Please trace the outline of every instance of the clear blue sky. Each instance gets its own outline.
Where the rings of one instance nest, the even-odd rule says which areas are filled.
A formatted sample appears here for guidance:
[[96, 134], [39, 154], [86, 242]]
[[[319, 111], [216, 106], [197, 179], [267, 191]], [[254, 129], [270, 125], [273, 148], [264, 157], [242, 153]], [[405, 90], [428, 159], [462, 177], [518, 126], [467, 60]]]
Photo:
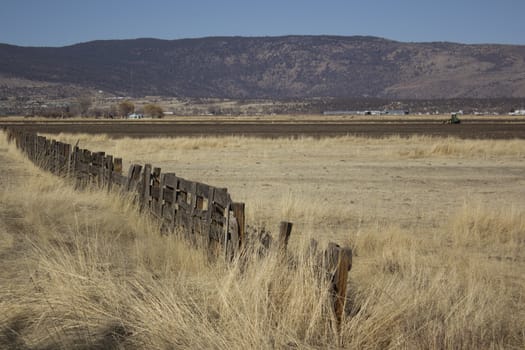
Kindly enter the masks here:
[[276, 36], [294, 34], [365, 35], [378, 36], [400, 41], [449, 41], [465, 43], [500, 43], [525, 44], [525, 0], [301, 0], [267, 0], [263, 1], [239, 0], [151, 0], [147, 1], [127, 0], [0, 0], [0, 42], [24, 46], [61, 46], [98, 39], [124, 39], [146, 37], [173, 39], [213, 36]]

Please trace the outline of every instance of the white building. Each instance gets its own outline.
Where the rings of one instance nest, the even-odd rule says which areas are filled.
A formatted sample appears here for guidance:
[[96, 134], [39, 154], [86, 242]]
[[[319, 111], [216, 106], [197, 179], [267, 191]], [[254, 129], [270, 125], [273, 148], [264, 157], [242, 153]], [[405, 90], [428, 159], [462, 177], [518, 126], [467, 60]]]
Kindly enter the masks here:
[[142, 114], [132, 113], [127, 116], [128, 119], [142, 119], [143, 117], [143, 115]]

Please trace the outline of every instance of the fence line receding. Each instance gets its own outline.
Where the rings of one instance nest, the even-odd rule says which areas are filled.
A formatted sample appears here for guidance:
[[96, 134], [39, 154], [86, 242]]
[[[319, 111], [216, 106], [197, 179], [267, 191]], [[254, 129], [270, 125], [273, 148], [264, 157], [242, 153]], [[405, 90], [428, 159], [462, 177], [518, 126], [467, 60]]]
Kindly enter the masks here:
[[[158, 220], [163, 234], [177, 232], [194, 245], [206, 249], [210, 258], [224, 257], [229, 260], [242, 255], [250, 243], [257, 242], [261, 256], [267, 255], [266, 250], [277, 249], [280, 254], [288, 254], [287, 245], [292, 229], [292, 223], [281, 221], [278, 238], [274, 241], [268, 233], [261, 234], [258, 230], [248, 227], [245, 221], [245, 203], [234, 202], [226, 188], [221, 188], [179, 177], [174, 173], [162, 173], [161, 169], [148, 164], [142, 165], [132, 163], [126, 176], [123, 172], [122, 159], [107, 155], [103, 152], [95, 152], [41, 136], [15, 129], [7, 129], [8, 142], [13, 142], [36, 165], [57, 175], [73, 179], [78, 188], [94, 186], [111, 191], [128, 192], [144, 214], [148, 213]], [[352, 250], [330, 242], [325, 250], [319, 250], [317, 241], [312, 239], [310, 246], [310, 253], [317, 258], [323, 278], [327, 278], [330, 294], [330, 300], [336, 321], [340, 324], [344, 311], [347, 287], [348, 273], [352, 265]]]

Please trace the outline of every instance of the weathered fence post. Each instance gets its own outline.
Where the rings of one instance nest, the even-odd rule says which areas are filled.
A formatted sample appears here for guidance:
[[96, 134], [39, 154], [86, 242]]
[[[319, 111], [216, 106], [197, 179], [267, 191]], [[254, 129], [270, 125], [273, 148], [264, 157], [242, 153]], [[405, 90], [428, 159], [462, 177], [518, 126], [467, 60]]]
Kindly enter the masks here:
[[69, 177], [70, 165], [70, 156], [72, 152], [71, 145], [69, 144], [64, 144], [64, 146], [63, 150], [64, 150], [62, 162], [63, 162], [62, 169], [63, 175], [67, 177]]
[[114, 160], [113, 171], [117, 173], [122, 174], [123, 167], [122, 162], [122, 158], [114, 158]]
[[128, 181], [126, 187], [127, 191], [132, 192], [130, 191], [136, 192], [137, 190], [137, 184], [139, 184], [142, 167], [141, 165], [133, 164], [130, 167], [128, 174]]
[[160, 219], [162, 216], [162, 197], [161, 174], [161, 168], [155, 166], [151, 175], [151, 182], [150, 205], [150, 211], [156, 216]]
[[105, 152], [97, 152], [93, 154], [93, 159], [92, 163], [93, 167], [93, 172], [96, 177], [96, 184], [99, 188], [103, 188], [105, 184], [104, 174], [104, 170]]
[[282, 221], [280, 224], [279, 230], [278, 247], [279, 253], [283, 255], [286, 253], [288, 243], [291, 233], [293, 224], [290, 222]]
[[244, 245], [246, 241], [245, 220], [245, 203], [235, 202], [231, 204], [231, 208], [233, 212], [233, 214], [237, 222], [238, 228], [238, 234], [239, 244], [240, 246]]
[[113, 156], [111, 155], [107, 155], [104, 159], [104, 177], [106, 184], [108, 193], [109, 192], [110, 192], [112, 188], [113, 180]]
[[346, 299], [346, 295], [348, 274], [352, 265], [352, 251], [349, 247], [342, 248], [337, 244], [330, 242], [325, 253], [325, 265], [328, 271], [330, 280], [330, 287], [331, 301], [337, 324], [338, 329], [340, 327]]
[[71, 159], [71, 171], [70, 175], [74, 178], [75, 182], [76, 187], [79, 181], [79, 162], [80, 150], [78, 146], [78, 141], [77, 143], [73, 148]]
[[142, 187], [140, 190], [140, 206], [141, 210], [143, 210], [150, 207], [151, 195], [151, 171], [152, 167], [151, 164], [145, 164], [143, 170], [142, 183]]

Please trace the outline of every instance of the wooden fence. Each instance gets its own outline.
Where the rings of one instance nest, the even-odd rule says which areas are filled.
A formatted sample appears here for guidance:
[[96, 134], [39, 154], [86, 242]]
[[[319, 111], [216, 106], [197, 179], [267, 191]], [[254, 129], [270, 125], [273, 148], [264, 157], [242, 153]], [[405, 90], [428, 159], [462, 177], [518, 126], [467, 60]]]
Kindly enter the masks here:
[[[127, 176], [123, 174], [122, 159], [107, 155], [103, 152], [94, 152], [34, 134], [15, 129], [6, 129], [8, 142], [15, 142], [17, 147], [36, 165], [57, 175], [74, 179], [77, 187], [96, 186], [103, 189], [130, 193], [143, 212], [149, 213], [159, 220], [163, 233], [179, 233], [196, 246], [206, 249], [210, 258], [216, 258], [223, 255], [229, 260], [243, 253], [249, 245], [255, 241], [262, 256], [270, 249], [278, 249], [281, 254], [286, 254], [288, 241], [292, 230], [292, 223], [282, 221], [279, 228], [279, 235], [275, 241], [268, 233], [263, 234], [256, 229], [247, 227], [244, 213], [245, 203], [233, 202], [226, 188], [220, 188], [178, 177], [175, 173], [162, 173], [160, 168], [146, 165], [131, 164]], [[317, 241], [311, 240], [310, 253], [318, 259], [322, 275], [328, 279], [333, 309], [338, 325], [342, 318], [346, 296], [348, 273], [352, 265], [352, 251], [349, 247], [344, 248], [330, 242], [325, 250], [319, 251]]]

